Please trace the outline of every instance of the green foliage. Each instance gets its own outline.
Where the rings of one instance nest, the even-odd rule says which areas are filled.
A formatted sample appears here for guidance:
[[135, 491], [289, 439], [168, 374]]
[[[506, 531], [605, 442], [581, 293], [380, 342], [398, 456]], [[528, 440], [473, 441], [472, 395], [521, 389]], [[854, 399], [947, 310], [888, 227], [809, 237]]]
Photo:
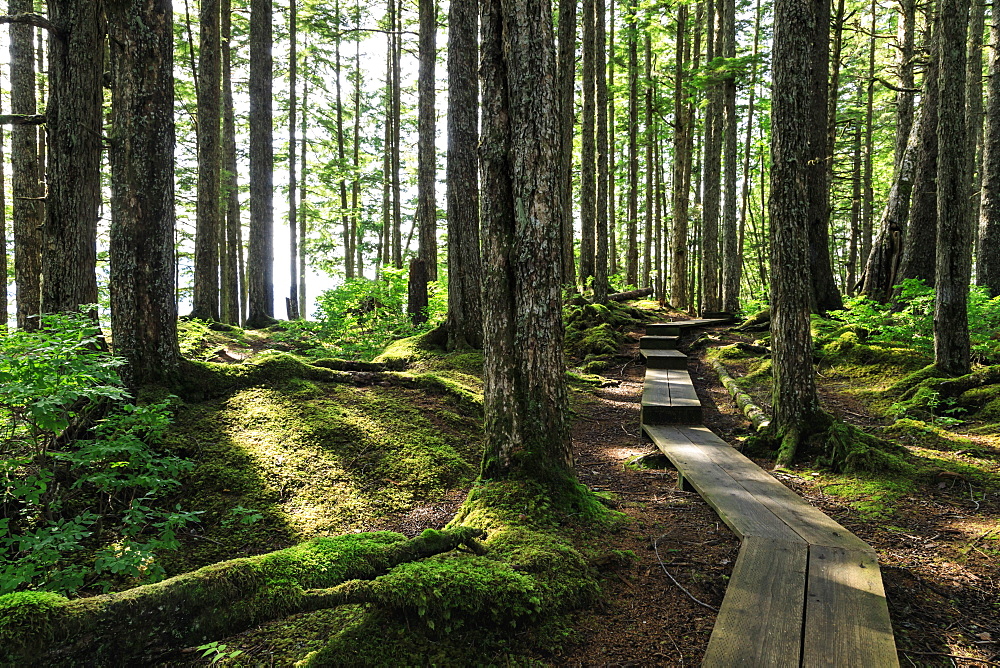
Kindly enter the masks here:
[[392, 340], [411, 336], [430, 329], [441, 321], [446, 311], [447, 297], [443, 282], [434, 282], [429, 285], [430, 300], [427, 324], [417, 327], [413, 325], [406, 311], [407, 299], [407, 272], [383, 267], [382, 278], [375, 280], [359, 278], [349, 280], [342, 286], [323, 292], [317, 299], [316, 323], [302, 326], [311, 328], [320, 339], [339, 348], [339, 354], [346, 357], [370, 359], [375, 356]]
[[234, 658], [243, 653], [242, 650], [228, 650], [228, 646], [217, 641], [213, 641], [197, 647], [197, 650], [202, 651], [201, 658], [209, 660], [210, 665], [214, 665], [224, 660]]
[[[928, 286], [921, 280], [907, 279], [899, 286], [900, 294], [896, 302], [902, 309], [892, 304], [884, 305], [863, 296], [846, 300], [844, 311], [831, 312], [831, 316], [857, 328], [860, 339], [868, 343], [907, 347], [929, 355], [933, 354], [933, 331], [934, 289]], [[1000, 297], [991, 298], [982, 286], [972, 286], [969, 293], [968, 314], [972, 354], [977, 361], [984, 362], [1000, 361], [1000, 340], [996, 333], [1000, 328]]]
[[[113, 579], [152, 580], [163, 578], [164, 570], [156, 561], [156, 551], [178, 548], [176, 532], [196, 518], [193, 513], [168, 508], [164, 500], [177, 488], [179, 477], [192, 467], [191, 463], [155, 449], [171, 421], [170, 401], [142, 406], [124, 403], [107, 412], [106, 402], [129, 398], [115, 371], [122, 362], [97, 348], [99, 329], [86, 315], [44, 316], [45, 328], [37, 332], [18, 331], [0, 339], [0, 595], [29, 587], [71, 593], [87, 586], [110, 587]], [[104, 411], [105, 419], [94, 421]]]

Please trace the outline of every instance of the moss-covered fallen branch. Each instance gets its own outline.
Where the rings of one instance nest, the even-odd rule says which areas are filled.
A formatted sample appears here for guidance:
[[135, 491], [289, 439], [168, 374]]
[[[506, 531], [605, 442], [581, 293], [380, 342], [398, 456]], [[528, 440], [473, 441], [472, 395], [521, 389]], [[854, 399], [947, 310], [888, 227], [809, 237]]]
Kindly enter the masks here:
[[263, 622], [317, 607], [317, 599], [306, 590], [333, 588], [345, 582], [376, 577], [399, 565], [446, 552], [475, 542], [484, 532], [473, 528], [459, 527], [444, 531], [428, 530], [412, 540], [393, 532], [377, 532], [315, 539], [285, 550], [219, 563], [160, 582], [121, 592], [73, 600], [49, 593], [36, 592], [16, 593], [0, 597], [0, 663], [22, 665], [86, 664], [91, 665], [137, 665], [178, 646], [194, 645], [240, 632]]
[[720, 380], [729, 392], [738, 406], [758, 431], [765, 429], [770, 425], [770, 419], [758, 405], [753, 402], [752, 398], [743, 391], [721, 363], [716, 360], [712, 360], [712, 365], [719, 376]]

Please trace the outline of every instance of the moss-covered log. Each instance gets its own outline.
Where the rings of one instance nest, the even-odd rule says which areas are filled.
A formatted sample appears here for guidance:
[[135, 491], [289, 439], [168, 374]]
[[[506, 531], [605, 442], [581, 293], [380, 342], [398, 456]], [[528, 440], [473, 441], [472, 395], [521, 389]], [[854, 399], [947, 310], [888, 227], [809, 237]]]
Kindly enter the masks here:
[[738, 385], [728, 372], [724, 365], [714, 359], [711, 364], [719, 376], [720, 380], [729, 392], [741, 410], [751, 422], [756, 430], [766, 429], [770, 424], [770, 419], [767, 415]]
[[377, 532], [315, 539], [281, 551], [219, 563], [157, 583], [115, 593], [74, 600], [43, 592], [16, 593], [0, 597], [0, 663], [7, 665], [135, 665], [150, 661], [168, 649], [194, 645], [243, 631], [268, 620], [319, 607], [317, 597], [306, 590], [333, 588], [345, 582], [378, 577], [398, 565], [446, 552], [475, 541], [484, 532], [464, 527], [443, 531], [428, 530], [412, 540], [393, 532]]

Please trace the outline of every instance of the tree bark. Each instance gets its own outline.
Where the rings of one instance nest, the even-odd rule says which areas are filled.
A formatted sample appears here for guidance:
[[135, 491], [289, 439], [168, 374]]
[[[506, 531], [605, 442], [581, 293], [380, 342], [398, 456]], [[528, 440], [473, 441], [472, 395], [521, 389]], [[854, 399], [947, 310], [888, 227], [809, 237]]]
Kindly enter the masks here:
[[[288, 194], [289, 262], [289, 275], [290, 281], [289, 296], [286, 303], [288, 320], [296, 320], [300, 318], [298, 279], [298, 261], [301, 250], [298, 243], [296, 190], [297, 186], [297, 148], [296, 143], [298, 106], [297, 91], [298, 60], [297, 47], [297, 19], [296, 0], [289, 0], [289, 99], [288, 132], [289, 143], [287, 156], [289, 181]], [[338, 33], [336, 40], [336, 62], [337, 112], [339, 120], [341, 112], [339, 70], [339, 1], [335, 6]], [[338, 139], [342, 139], [342, 125], [338, 123]], [[342, 162], [343, 156], [341, 151], [340, 157]]]
[[222, 196], [225, 214], [225, 229], [220, 276], [220, 317], [224, 323], [239, 325], [243, 320], [243, 297], [245, 281], [241, 216], [239, 196], [238, 169], [236, 149], [235, 110], [233, 98], [231, 28], [231, 0], [222, 0], [220, 28], [222, 61]]
[[558, 64], [560, 111], [560, 140], [561, 208], [564, 213], [562, 221], [563, 267], [563, 283], [568, 286], [576, 286], [576, 275], [573, 222], [573, 141], [575, 118], [574, 98], [575, 93], [576, 30], [578, 0], [559, 0], [558, 49]]
[[426, 265], [422, 258], [416, 257], [411, 260], [409, 266], [408, 293], [407, 312], [413, 325], [418, 326], [428, 322], [428, 293], [427, 286], [429, 278]]
[[581, 240], [580, 247], [580, 271], [579, 280], [584, 289], [591, 284], [594, 274], [596, 219], [596, 131], [595, 50], [595, 11], [594, 0], [583, 0], [582, 33], [583, 62], [582, 67], [582, 93], [583, 102], [581, 128], [580, 207]]
[[638, 3], [633, 0], [630, 6], [632, 14], [628, 30], [628, 72], [629, 98], [628, 143], [628, 187], [626, 241], [626, 285], [638, 287], [638, 113], [639, 102], [638, 95], [638, 27], [635, 14], [638, 10]]
[[[742, 256], [739, 245], [737, 221], [737, 166], [738, 162], [737, 147], [739, 121], [736, 104], [737, 87], [735, 73], [728, 73], [722, 84], [722, 107], [724, 124], [722, 142], [725, 160], [724, 188], [724, 201], [721, 230], [722, 242], [722, 290], [721, 311], [735, 313], [740, 310], [740, 290], [742, 263]], [[717, 0], [722, 5], [722, 57], [736, 58], [736, 47], [735, 0]], [[744, 173], [744, 180], [749, 177]]]
[[447, 169], [448, 281], [448, 349], [482, 348], [481, 264], [480, 253], [478, 160], [477, 156], [479, 115], [478, 56], [478, 6], [476, 0], [451, 0], [449, 11], [448, 56], [448, 146]]
[[901, 13], [899, 23], [899, 80], [901, 91], [897, 92], [896, 101], [896, 115], [897, 123], [894, 154], [897, 170], [909, 142], [910, 133], [914, 118], [914, 95], [912, 91], [915, 86], [914, 74], [916, 54], [915, 43], [916, 0], [900, 0]]
[[273, 120], [272, 101], [273, 97], [272, 24], [272, 12], [269, 0], [251, 0], [250, 35], [250, 224], [247, 265], [252, 268], [248, 278], [248, 310], [247, 327], [258, 329], [274, 322], [273, 251]]
[[491, 304], [484, 317], [485, 364], [484, 369], [485, 451], [481, 476], [487, 479], [523, 478], [560, 486], [574, 479], [572, 450], [566, 418], [567, 400], [563, 362], [561, 302], [561, 247], [559, 164], [559, 130], [551, 10], [549, 0], [485, 0], [482, 5], [483, 136], [481, 150], [484, 259], [484, 300]]
[[[703, 182], [701, 275], [703, 299], [701, 309], [715, 312], [721, 309], [719, 277], [719, 228], [721, 193], [721, 168], [723, 115], [722, 102], [718, 83], [710, 83], [706, 89], [707, 105], [705, 113], [704, 134]], [[715, 58], [722, 55], [720, 47], [721, 27], [717, 19], [722, 0], [707, 0], [706, 65], [710, 67]]]
[[[968, 131], [969, 193], [976, 191], [974, 185], [981, 183], [981, 175], [979, 158], [983, 135], [983, 41], [985, 22], [985, 0], [971, 0], [967, 45], [966, 88], [966, 115]], [[972, 196], [970, 200], [970, 221], [979, 221], [980, 196]]]
[[48, 183], [43, 240], [41, 309], [46, 313], [75, 310], [80, 305], [98, 303], [96, 260], [97, 224], [101, 202], [100, 182], [105, 23], [103, 1], [48, 0], [49, 19], [58, 30], [49, 34], [49, 74], [50, 96], [47, 109]]
[[874, 202], [873, 172], [875, 159], [874, 150], [874, 108], [875, 62], [877, 29], [876, 20], [878, 6], [877, 0], [873, 0], [870, 7], [870, 30], [868, 42], [868, 69], [866, 89], [864, 143], [863, 191], [860, 248], [860, 261], [862, 265], [866, 264], [871, 249], [873, 230]]
[[220, 30], [221, 12], [219, 0], [202, 0], [199, 21], [200, 26], [198, 76], [196, 80], [198, 132], [198, 173], [193, 303], [191, 317], [215, 321], [220, 320], [219, 245], [222, 231], [220, 197], [221, 165], [221, 102], [220, 98], [221, 86]]
[[[15, 280], [17, 288], [16, 320], [18, 329], [29, 331], [38, 329], [39, 325], [42, 258], [42, 240], [41, 227], [44, 221], [43, 194], [39, 178], [36, 127], [29, 125], [15, 125], [11, 130], [12, 212]], [[10, 27], [10, 53], [11, 109], [14, 115], [36, 115], [34, 40], [34, 31], [31, 25], [12, 23]], [[32, 0], [11, 0], [9, 4], [10, 14], [29, 13], [33, 8]]]
[[985, 286], [991, 296], [1000, 295], [1000, 13], [994, 9], [990, 30], [990, 40], [991, 44], [985, 116], [986, 127], [984, 131], [983, 146], [981, 201], [979, 224], [979, 254], [977, 258], [978, 284]]
[[771, 222], [771, 321], [774, 385], [773, 396], [774, 426], [782, 444], [777, 465], [785, 465], [792, 460], [799, 440], [820, 409], [815, 382], [810, 318], [811, 284], [808, 270], [812, 196], [807, 190], [809, 184], [808, 161], [814, 157], [811, 125], [820, 127], [825, 141], [826, 104], [818, 104], [827, 88], [825, 84], [818, 90], [812, 77], [803, 76], [803, 72], [812, 72], [817, 59], [816, 51], [827, 46], [814, 43], [817, 23], [829, 24], [825, 0], [776, 0], [772, 57], [773, 67], [770, 218]]
[[969, 175], [968, 137], [966, 115], [966, 43], [970, 0], [941, 0], [940, 7], [938, 118], [937, 231], [934, 328], [935, 364], [940, 371], [954, 375], [962, 375], [970, 372], [970, 349], [967, 306], [971, 264], [971, 228], [969, 214]]
[[644, 94], [645, 102], [643, 111], [645, 155], [644, 231], [643, 236], [643, 263], [640, 284], [644, 287], [652, 287], [651, 281], [653, 269], [653, 247], [655, 243], [653, 225], [653, 202], [655, 198], [654, 181], [654, 125], [653, 120], [654, 108], [654, 95], [652, 71], [652, 48], [650, 36], [648, 31], [645, 36], [644, 55]]
[[435, 134], [435, 71], [436, 49], [436, 0], [419, 0], [419, 69], [418, 86], [419, 90], [418, 107], [418, 198], [416, 219], [419, 231], [419, 255], [424, 261], [429, 281], [437, 280], [436, 201], [435, 193], [436, 167]]
[[0, 302], [0, 336], [8, 331], [9, 307], [7, 296], [8, 281], [7, 226], [4, 157], [3, 153], [4, 147], [4, 137], [2, 128], [0, 128], [0, 276], [2, 280], [4, 294]]
[[180, 359], [177, 336], [177, 314], [174, 297], [174, 166], [173, 13], [171, 0], [109, 0], [107, 7], [112, 77], [112, 137], [109, 154], [112, 169], [111, 287], [111, 306], [114, 352], [128, 362], [121, 372], [126, 385], [134, 389], [150, 383], [168, 381], [176, 372]]
[[610, 186], [609, 161], [609, 126], [608, 122], [609, 96], [607, 79], [608, 61], [606, 54], [606, 22], [607, 18], [605, 0], [596, 0], [595, 11], [596, 15], [595, 34], [596, 71], [597, 159], [597, 210], [595, 238], [594, 303], [605, 303], [609, 289], [609, 190]]
[[690, 159], [686, 157], [690, 127], [685, 98], [685, 70], [684, 45], [686, 38], [688, 10], [686, 5], [680, 4], [677, 10], [677, 21], [674, 78], [673, 166], [672, 213], [673, 220], [670, 269], [671, 277], [671, 302], [678, 310], [685, 310], [689, 307], [687, 282], [688, 266], [687, 240], [688, 232], [688, 211], [689, 193], [685, 185], [685, 168]]

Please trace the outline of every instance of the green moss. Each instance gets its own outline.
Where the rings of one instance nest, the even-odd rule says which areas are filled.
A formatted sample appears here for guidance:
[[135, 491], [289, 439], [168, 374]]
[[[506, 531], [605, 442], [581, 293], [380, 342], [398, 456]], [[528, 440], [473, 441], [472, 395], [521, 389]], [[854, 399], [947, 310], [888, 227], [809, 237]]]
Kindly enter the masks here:
[[958, 402], [961, 406], [972, 409], [979, 409], [1000, 398], [1000, 384], [992, 384], [976, 387], [966, 391], [959, 396]]
[[909, 398], [917, 391], [920, 386], [927, 386], [927, 382], [948, 377], [933, 364], [929, 364], [919, 369], [911, 372], [888, 387], [886, 391], [887, 395], [905, 400]]
[[887, 437], [892, 438], [906, 444], [944, 451], [965, 449], [973, 445], [968, 439], [958, 436], [939, 426], [923, 421], [905, 418], [898, 420], [892, 425], [883, 429], [882, 433]]
[[415, 336], [398, 340], [390, 343], [382, 354], [376, 357], [373, 361], [377, 363], [394, 364], [402, 363], [409, 364], [419, 361], [429, 355], [434, 356], [439, 356], [444, 352], [443, 347], [446, 342], [446, 332], [441, 326], [425, 333]]
[[822, 455], [817, 458], [817, 462], [830, 467], [835, 471], [854, 472], [884, 472], [888, 471], [904, 474], [912, 474], [915, 466], [905, 458], [906, 453], [905, 448], [895, 443], [872, 436], [851, 425], [837, 420], [832, 420], [829, 427], [810, 438], [810, 445], [822, 451]]
[[68, 601], [65, 597], [49, 592], [30, 591], [8, 594], [0, 597], [0, 664], [13, 664], [18, 659], [18, 654], [7, 654], [9, 649], [21, 643], [25, 629], [33, 629], [35, 642], [29, 643], [27, 649], [29, 653], [38, 653], [49, 641], [53, 633], [59, 609]]
[[820, 480], [823, 492], [844, 498], [850, 506], [860, 513], [864, 518], [877, 519], [889, 517], [895, 513], [895, 502], [903, 497], [916, 493], [917, 485], [907, 477], [870, 476], [830, 476]]

